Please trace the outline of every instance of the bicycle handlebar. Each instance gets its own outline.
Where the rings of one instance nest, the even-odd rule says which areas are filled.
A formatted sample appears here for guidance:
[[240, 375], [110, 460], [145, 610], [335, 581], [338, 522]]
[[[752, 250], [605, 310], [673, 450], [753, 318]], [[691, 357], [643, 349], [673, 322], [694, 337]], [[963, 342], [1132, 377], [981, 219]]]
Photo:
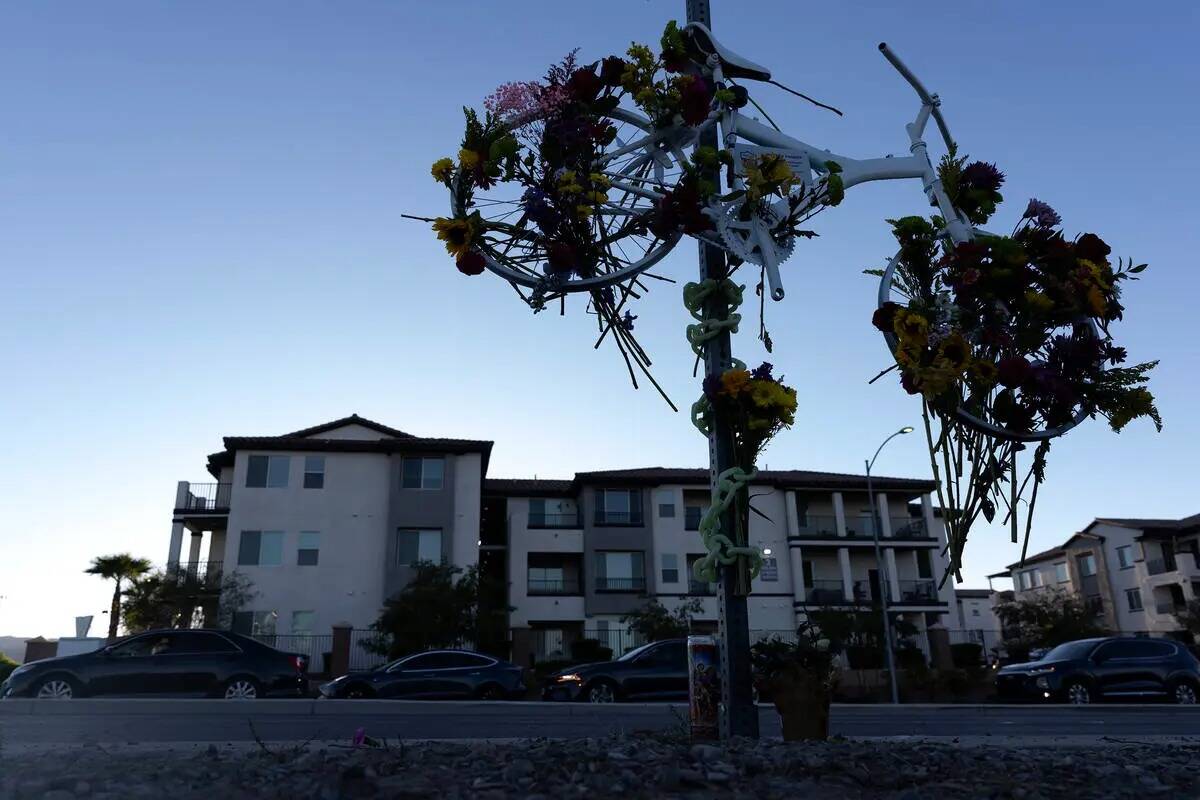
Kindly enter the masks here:
[[880, 43], [878, 47], [882, 54], [901, 75], [914, 89], [924, 104], [929, 107], [948, 148], [955, 149], [955, 144], [940, 109], [940, 100], [930, 94], [920, 81], [889, 47], [886, 43]]

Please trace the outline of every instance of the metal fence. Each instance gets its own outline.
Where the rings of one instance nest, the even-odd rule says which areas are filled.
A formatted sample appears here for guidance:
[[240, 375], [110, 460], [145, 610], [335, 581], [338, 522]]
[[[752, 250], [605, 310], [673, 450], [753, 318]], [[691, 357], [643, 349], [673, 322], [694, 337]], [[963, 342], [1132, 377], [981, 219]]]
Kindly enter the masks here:
[[351, 631], [349, 653], [349, 671], [369, 670], [386, 663], [388, 660], [385, 654], [378, 654], [368, 649], [367, 645], [373, 642], [380, 641], [386, 642], [386, 638], [381, 640], [375, 631], [368, 629], [356, 629]]
[[177, 491], [176, 506], [177, 511], [203, 512], [221, 510], [227, 510], [230, 506], [232, 483], [194, 483], [188, 482]]
[[531, 529], [578, 529], [582, 527], [580, 514], [573, 512], [563, 512], [561, 513], [530, 513], [528, 518], [527, 527]]
[[[608, 655], [596, 652], [597, 647], [611, 650], [611, 658], [617, 658], [647, 643], [646, 639], [634, 631], [622, 629], [570, 631], [561, 629], [534, 629], [529, 632], [532, 637], [532, 654], [535, 663], [565, 661], [595, 660]], [[795, 630], [751, 630], [750, 635], [751, 644], [772, 639], [795, 642], [797, 635]], [[709, 631], [693, 631], [693, 633], [712, 633]]]
[[308, 657], [308, 671], [312, 674], [323, 674], [327, 672], [326, 655], [332, 652], [332, 634], [292, 634], [282, 635], [260, 634], [253, 637], [254, 639], [283, 652], [299, 654]]

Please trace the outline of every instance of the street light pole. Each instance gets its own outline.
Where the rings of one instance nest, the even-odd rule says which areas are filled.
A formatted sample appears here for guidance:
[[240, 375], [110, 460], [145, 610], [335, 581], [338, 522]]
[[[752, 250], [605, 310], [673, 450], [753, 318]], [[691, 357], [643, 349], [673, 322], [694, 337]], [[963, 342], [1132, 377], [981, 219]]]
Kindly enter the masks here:
[[898, 684], [896, 672], [890, 620], [888, 612], [888, 598], [890, 590], [890, 583], [883, 563], [879, 538], [880, 519], [876, 509], [876, 504], [871, 475], [871, 469], [880, 452], [887, 443], [897, 436], [913, 432], [911, 425], [905, 427], [887, 437], [870, 460], [865, 461], [867, 486], [872, 524], [872, 531], [882, 612], [882, 620], [885, 639], [885, 654], [890, 683], [891, 700], [892, 704], [898, 704]]

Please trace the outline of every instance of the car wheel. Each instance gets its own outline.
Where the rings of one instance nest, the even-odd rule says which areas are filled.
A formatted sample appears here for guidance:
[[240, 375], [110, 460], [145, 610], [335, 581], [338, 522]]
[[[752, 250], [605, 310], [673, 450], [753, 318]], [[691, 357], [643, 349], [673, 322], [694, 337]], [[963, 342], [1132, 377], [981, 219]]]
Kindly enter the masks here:
[[1170, 694], [1170, 698], [1174, 703], [1182, 705], [1193, 705], [1197, 703], [1197, 692], [1195, 686], [1185, 681], [1175, 683]]
[[35, 688], [33, 694], [36, 699], [67, 700], [79, 697], [81, 693], [72, 679], [62, 676], [51, 676], [42, 680]]
[[482, 687], [477, 691], [476, 695], [478, 699], [486, 701], [497, 701], [504, 700], [506, 695], [502, 687], [495, 684], [489, 684]]
[[1074, 705], [1083, 705], [1090, 704], [1092, 699], [1091, 691], [1087, 685], [1078, 681], [1073, 681], [1066, 686], [1064, 690], [1064, 694], [1067, 703]]
[[598, 704], [608, 704], [616, 702], [616, 690], [614, 685], [608, 681], [598, 681], [590, 686], [587, 692], [587, 699], [589, 703]]
[[223, 693], [223, 698], [229, 700], [249, 700], [258, 699], [261, 695], [261, 691], [257, 682], [250, 678], [242, 677], [232, 679], [225, 685], [225, 689]]

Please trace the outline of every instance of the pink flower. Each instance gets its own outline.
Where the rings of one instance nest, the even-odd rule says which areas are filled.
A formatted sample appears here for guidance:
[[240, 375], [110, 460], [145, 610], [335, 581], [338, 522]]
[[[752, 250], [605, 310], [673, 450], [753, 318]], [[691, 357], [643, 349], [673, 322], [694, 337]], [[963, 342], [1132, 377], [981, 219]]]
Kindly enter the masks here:
[[536, 82], [526, 81], [524, 82], [509, 82], [502, 84], [484, 100], [484, 108], [503, 120], [509, 120], [532, 111], [537, 107], [539, 99], [542, 94], [542, 86]]
[[360, 727], [355, 731], [352, 742], [354, 747], [362, 746], [366, 738], [365, 729]]

